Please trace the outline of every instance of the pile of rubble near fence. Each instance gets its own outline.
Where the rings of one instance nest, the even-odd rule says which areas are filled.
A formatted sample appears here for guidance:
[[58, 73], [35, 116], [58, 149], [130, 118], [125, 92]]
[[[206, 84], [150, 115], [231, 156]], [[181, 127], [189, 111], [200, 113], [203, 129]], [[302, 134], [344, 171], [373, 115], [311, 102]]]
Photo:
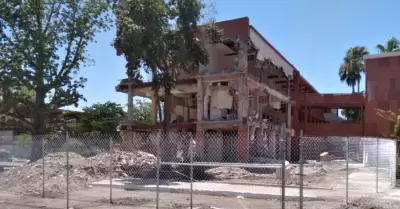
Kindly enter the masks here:
[[[19, 167], [9, 170], [0, 173], [0, 189], [13, 192], [34, 195], [41, 195], [43, 183], [43, 169], [44, 171], [44, 188], [47, 197], [59, 197], [66, 193], [67, 160], [65, 151], [45, 155], [44, 162], [44, 170], [43, 167], [43, 158], [33, 163], [27, 163]], [[90, 187], [90, 183], [109, 177], [110, 159], [109, 153], [101, 153], [92, 157], [86, 158], [70, 151], [69, 156], [69, 186], [70, 190], [75, 190], [82, 189], [86, 187]], [[127, 152], [119, 151], [112, 154], [112, 161], [114, 177], [122, 177], [133, 176], [144, 171], [155, 169], [156, 158], [152, 155], [141, 151], [133, 152]]]

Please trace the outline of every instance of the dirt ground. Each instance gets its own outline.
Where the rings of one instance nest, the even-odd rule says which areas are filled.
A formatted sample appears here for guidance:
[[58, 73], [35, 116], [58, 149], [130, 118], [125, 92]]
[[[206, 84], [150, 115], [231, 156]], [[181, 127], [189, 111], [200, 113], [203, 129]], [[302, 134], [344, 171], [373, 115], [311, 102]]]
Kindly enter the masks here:
[[[70, 200], [70, 208], [77, 209], [105, 209], [109, 208], [118, 209], [126, 209], [130, 208], [145, 209], [156, 208], [156, 197], [155, 192], [135, 191], [127, 191], [120, 189], [113, 189], [113, 195], [114, 205], [108, 204], [109, 190], [105, 188], [93, 188], [91, 189], [72, 192]], [[199, 195], [193, 195], [193, 208], [200, 209], [277, 209], [281, 208], [281, 204], [280, 200], [266, 199], [268, 200], [258, 199], [253, 199], [236, 197], [223, 197]], [[309, 201], [304, 203], [304, 209], [395, 209], [400, 208], [400, 202], [393, 200], [383, 200], [379, 198], [366, 197], [366, 198], [355, 199], [351, 200], [351, 203], [347, 206], [343, 204], [343, 199], [328, 198], [323, 201]], [[66, 207], [66, 199], [44, 199], [36, 197], [16, 195], [9, 193], [0, 192], [0, 208], [5, 209], [34, 209], [38, 208], [61, 209]], [[186, 194], [166, 193], [160, 193], [160, 208], [167, 209], [183, 209], [190, 208], [190, 196]], [[285, 205], [287, 209], [298, 209], [300, 204], [296, 201], [286, 201]]]
[[[309, 162], [304, 164], [303, 185], [306, 187], [314, 188], [333, 189], [343, 182], [343, 178], [345, 177], [346, 173], [345, 165], [341, 162]], [[214, 168], [206, 171], [217, 180], [232, 183], [259, 184], [268, 185], [281, 185], [281, 179], [277, 178], [273, 172], [258, 171], [248, 170], [240, 168], [222, 168]], [[286, 184], [290, 186], [296, 186], [300, 185], [300, 172], [299, 165], [292, 164], [290, 167], [290, 177], [287, 177]], [[359, 172], [359, 168], [349, 168], [349, 173]]]

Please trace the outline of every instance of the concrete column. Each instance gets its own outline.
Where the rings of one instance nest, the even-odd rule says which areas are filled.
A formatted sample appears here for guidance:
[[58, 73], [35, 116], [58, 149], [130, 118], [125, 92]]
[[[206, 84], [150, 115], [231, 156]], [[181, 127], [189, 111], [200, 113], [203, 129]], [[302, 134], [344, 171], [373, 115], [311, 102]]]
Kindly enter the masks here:
[[134, 97], [132, 85], [132, 78], [133, 77], [129, 76], [128, 81], [128, 108], [127, 112], [128, 116], [128, 121], [132, 121], [133, 119], [133, 97]]
[[197, 110], [197, 123], [203, 121], [204, 115], [204, 101], [203, 84], [203, 80], [202, 78], [198, 78], [197, 81], [197, 92], [196, 96]]
[[151, 105], [152, 113], [151, 111], [152, 124], [156, 124], [157, 122], [157, 100], [154, 95], [151, 100]]
[[246, 82], [244, 77], [242, 75], [238, 80], [238, 86], [239, 94], [238, 101], [239, 99], [238, 110], [238, 118], [239, 120], [243, 120], [243, 118], [247, 118], [248, 117], [249, 99], [248, 90]]
[[203, 159], [204, 155], [204, 148], [205, 144], [204, 141], [204, 132], [201, 124], [199, 123], [197, 123], [196, 128], [196, 132], [195, 141], [196, 145], [195, 146], [196, 158], [201, 159]]
[[189, 107], [183, 106], [183, 113], [184, 121], [185, 123], [189, 121], [189, 110], [190, 112]]
[[247, 72], [248, 62], [248, 52], [247, 54], [248, 48], [247, 50], [248, 46], [247, 41], [240, 41], [239, 43], [239, 47], [237, 57], [236, 68], [240, 71]]
[[248, 161], [249, 157], [249, 129], [248, 125], [247, 120], [243, 121], [244, 117], [246, 120], [248, 116], [249, 100], [249, 98], [247, 85], [243, 76], [242, 76], [238, 78], [239, 88], [239, 95], [238, 118], [241, 123], [239, 126], [238, 133], [238, 138], [237, 142], [238, 146], [237, 148], [238, 150], [237, 152], [239, 157], [239, 161], [244, 163]]
[[209, 108], [208, 104], [210, 101], [209, 99], [211, 95], [213, 89], [212, 87], [212, 83], [210, 82], [204, 82], [201, 90], [203, 91], [204, 86], [206, 89], [206, 93], [205, 91], [204, 96], [202, 93], [203, 100], [202, 98], [203, 110], [203, 118], [201, 119], [208, 119], [208, 114]]
[[262, 116], [261, 110], [259, 102], [259, 96], [260, 90], [258, 89], [256, 89], [254, 93], [254, 110], [259, 114], [259, 118], [263, 117]]
[[249, 152], [250, 148], [249, 139], [249, 129], [246, 123], [245, 125], [240, 125], [239, 128], [237, 138], [238, 136], [237, 142], [238, 148], [237, 146], [239, 161], [242, 163], [247, 163], [249, 159]]
[[197, 115], [196, 134], [195, 138], [196, 144], [195, 148], [196, 156], [197, 157], [202, 158], [204, 154], [204, 132], [202, 127], [202, 123], [204, 115], [204, 93], [203, 89], [204, 87], [202, 78], [198, 78], [197, 81], [197, 92], [196, 96], [197, 110]]

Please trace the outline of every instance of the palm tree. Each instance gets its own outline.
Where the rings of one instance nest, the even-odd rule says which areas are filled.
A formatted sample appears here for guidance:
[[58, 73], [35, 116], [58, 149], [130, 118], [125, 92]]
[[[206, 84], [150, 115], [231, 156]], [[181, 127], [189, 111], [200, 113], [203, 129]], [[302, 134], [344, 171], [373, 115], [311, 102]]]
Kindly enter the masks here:
[[386, 42], [386, 46], [380, 45], [382, 44], [377, 44], [376, 47], [380, 53], [396, 52], [400, 51], [400, 41], [398, 40], [394, 37], [392, 37]]
[[345, 82], [348, 86], [352, 87], [352, 93], [356, 92], [355, 91], [355, 87], [357, 79], [356, 78], [356, 73], [350, 69], [353, 69], [349, 67], [349, 64], [343, 64], [340, 66], [339, 73], [339, 74], [341, 82]]
[[352, 87], [353, 91], [352, 90], [353, 94], [355, 92], [354, 88], [357, 83], [358, 91], [356, 92], [360, 92], [360, 82], [362, 77], [362, 73], [366, 72], [365, 71], [365, 67], [363, 59], [363, 56], [369, 54], [365, 46], [356, 46], [356, 47], [352, 47], [347, 50], [346, 55], [343, 59], [343, 64], [340, 66], [339, 71], [340, 80], [347, 83], [348, 85]]
[[[362, 75], [365, 71], [365, 64], [364, 66], [363, 56], [368, 54], [366, 47], [360, 46], [355, 46], [357, 47], [352, 47], [347, 50], [346, 55], [343, 59], [343, 63], [339, 69], [339, 76], [341, 81], [346, 83], [348, 86], [352, 87], [352, 93], [356, 92], [355, 91], [355, 87], [357, 84], [358, 90], [357, 92], [360, 92], [360, 83]], [[349, 109], [347, 110], [342, 110], [342, 114], [344, 114], [347, 119], [352, 120], [356, 120], [359, 115], [359, 109]]]

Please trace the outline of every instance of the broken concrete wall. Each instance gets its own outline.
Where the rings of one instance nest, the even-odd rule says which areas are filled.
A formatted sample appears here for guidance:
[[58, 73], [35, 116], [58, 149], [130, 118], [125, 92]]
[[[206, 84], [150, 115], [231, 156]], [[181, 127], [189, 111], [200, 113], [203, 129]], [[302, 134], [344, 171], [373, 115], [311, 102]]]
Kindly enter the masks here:
[[235, 105], [234, 104], [234, 90], [229, 86], [223, 85], [222, 86], [220, 82], [216, 83], [208, 82], [205, 85], [205, 91], [203, 107], [204, 109], [203, 115], [204, 119], [209, 120], [226, 120], [235, 119], [234, 115], [235, 111], [234, 110]]

